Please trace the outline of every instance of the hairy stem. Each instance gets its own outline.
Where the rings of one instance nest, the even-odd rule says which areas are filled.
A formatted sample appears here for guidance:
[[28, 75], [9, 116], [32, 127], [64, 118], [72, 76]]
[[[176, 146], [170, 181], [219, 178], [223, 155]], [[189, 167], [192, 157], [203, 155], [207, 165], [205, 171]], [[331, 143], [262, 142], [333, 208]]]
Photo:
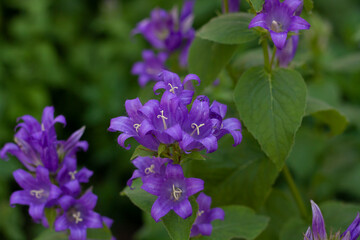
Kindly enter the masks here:
[[272, 70], [272, 68], [276, 53], [277, 49], [274, 45], [271, 61], [270, 64], [270, 73]]

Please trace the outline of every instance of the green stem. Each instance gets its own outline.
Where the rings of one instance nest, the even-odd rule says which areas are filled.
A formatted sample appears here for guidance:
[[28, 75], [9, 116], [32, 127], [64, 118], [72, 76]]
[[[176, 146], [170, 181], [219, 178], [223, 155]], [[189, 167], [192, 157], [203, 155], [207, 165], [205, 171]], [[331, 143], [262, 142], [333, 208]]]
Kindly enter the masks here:
[[228, 13], [229, 11], [229, 7], [228, 0], [223, 0], [224, 9], [225, 13]]
[[268, 46], [267, 39], [263, 39], [262, 41], [262, 45], [264, 56], [264, 63], [265, 69], [268, 73], [269, 72], [271, 71], [270, 66], [269, 59]]
[[272, 68], [276, 53], [277, 49], [274, 45], [271, 61], [270, 64], [270, 73], [272, 70]]
[[297, 187], [287, 166], [285, 165], [283, 169], [283, 173], [289, 187], [293, 196], [300, 211], [303, 218], [306, 219], [307, 219], [308, 215], [305, 205]]

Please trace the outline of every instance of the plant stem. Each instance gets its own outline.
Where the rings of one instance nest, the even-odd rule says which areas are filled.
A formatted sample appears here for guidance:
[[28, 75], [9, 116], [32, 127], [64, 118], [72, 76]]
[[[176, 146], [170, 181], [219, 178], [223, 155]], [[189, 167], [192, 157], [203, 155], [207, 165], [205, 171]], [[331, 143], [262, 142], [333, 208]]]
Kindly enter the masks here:
[[305, 207], [305, 205], [297, 187], [287, 166], [285, 165], [283, 169], [283, 173], [289, 187], [294, 198], [302, 216], [306, 220], [308, 216], [307, 211]]
[[262, 45], [264, 56], [264, 63], [265, 69], [268, 73], [269, 72], [271, 71], [270, 66], [269, 59], [268, 46], [267, 39], [263, 39], [262, 41]]
[[225, 13], [228, 13], [229, 11], [229, 7], [228, 0], [223, 0], [223, 4]]
[[277, 48], [274, 46], [271, 60], [270, 65], [270, 73], [272, 70], [272, 68], [274, 60], [276, 54]]

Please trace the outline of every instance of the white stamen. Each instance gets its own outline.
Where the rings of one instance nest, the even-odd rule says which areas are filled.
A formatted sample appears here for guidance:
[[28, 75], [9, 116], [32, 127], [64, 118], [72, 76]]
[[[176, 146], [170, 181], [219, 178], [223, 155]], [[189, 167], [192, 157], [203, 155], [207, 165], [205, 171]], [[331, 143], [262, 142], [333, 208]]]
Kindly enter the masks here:
[[175, 200], [179, 200], [181, 196], [183, 191], [179, 188], [175, 188], [175, 187], [173, 183], [172, 188], [173, 188], [172, 195]]
[[76, 225], [77, 223], [78, 225], [78, 223], [83, 221], [82, 217], [81, 219], [81, 214], [79, 211], [75, 213], [74, 212], [72, 216], [74, 217]]
[[279, 33], [277, 32], [281, 32], [283, 31], [282, 26], [283, 25], [275, 20], [273, 20], [271, 24], [270, 30], [271, 29], [273, 31]]
[[133, 126], [135, 129], [137, 133], [139, 128], [140, 128], [141, 124], [134, 124]]
[[165, 120], [169, 119], [163, 115], [163, 112], [165, 111], [162, 110], [160, 111], [161, 115], [157, 115], [157, 118], [162, 118], [163, 123], [165, 131], [167, 128], [167, 126]]
[[148, 174], [147, 175], [151, 173], [155, 173], [154, 168], [155, 168], [154, 164], [151, 164], [151, 166], [147, 168], [146, 168], [144, 172], [146, 173], [144, 174]]
[[205, 212], [202, 210], [200, 211], [198, 211], [197, 216], [199, 216], [199, 217]]
[[68, 174], [71, 176], [71, 180], [75, 180], [76, 179], [75, 176], [77, 173], [77, 171], [73, 171], [72, 173], [71, 170]]
[[171, 89], [169, 91], [173, 93], [174, 95], [175, 93], [175, 89], [178, 89], [178, 87], [173, 87], [172, 84], [168, 83], [168, 86], [169, 84]]
[[37, 199], [41, 199], [43, 197], [44, 189], [39, 189], [41, 190], [31, 190], [30, 193], [31, 195], [36, 197]]
[[41, 125], [41, 130], [44, 131], [45, 131], [45, 128], [43, 122]]
[[191, 135], [193, 135], [193, 134], [196, 130], [198, 136], [199, 134], [200, 136], [200, 127], [204, 126], [206, 124], [203, 123], [199, 125], [195, 124], [197, 123], [192, 123], [191, 126], [194, 130], [195, 129]]

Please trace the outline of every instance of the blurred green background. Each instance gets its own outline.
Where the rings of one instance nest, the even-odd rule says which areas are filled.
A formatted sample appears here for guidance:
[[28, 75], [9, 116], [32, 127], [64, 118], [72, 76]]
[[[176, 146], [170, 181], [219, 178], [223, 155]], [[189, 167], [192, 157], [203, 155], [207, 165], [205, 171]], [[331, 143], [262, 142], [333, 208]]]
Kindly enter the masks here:
[[[106, 132], [111, 118], [125, 114], [124, 105], [125, 100], [143, 96], [142, 101], [152, 96], [151, 84], [141, 90], [137, 83], [137, 77], [130, 74], [132, 64], [140, 59], [142, 50], [150, 47], [141, 36], [131, 37], [130, 32], [140, 20], [149, 16], [151, 9], [157, 6], [169, 10], [175, 5], [182, 6], [182, 1], [152, 0], [130, 0], [126, 1], [108, 0], [0, 0], [0, 146], [12, 141], [17, 117], [28, 113], [40, 119], [43, 108], [48, 105], [54, 105], [56, 115], [63, 114], [67, 120], [67, 127], [57, 127], [59, 139], [66, 139], [72, 132], [85, 125], [86, 129], [83, 139], [89, 141], [89, 151], [78, 155], [80, 166], [85, 166], [95, 172], [88, 185], [94, 185], [94, 191], [99, 197], [96, 211], [115, 220], [112, 231], [120, 239], [132, 239], [133, 234], [142, 226], [142, 213], [126, 198], [119, 195], [133, 169], [129, 160], [136, 143], [129, 140], [133, 148], [127, 151], [118, 146], [116, 140], [118, 134]], [[300, 129], [294, 150], [288, 162], [306, 199], [311, 198], [321, 201], [334, 198], [355, 202], [360, 201], [360, 109], [360, 2], [356, 0], [315, 0], [315, 7], [312, 13], [304, 16], [312, 25], [312, 29], [302, 34], [297, 55], [292, 65], [302, 73], [308, 84], [309, 94], [327, 102], [341, 111], [348, 117], [349, 125], [345, 133], [330, 140], [320, 129], [324, 126], [308, 127], [314, 125], [311, 118], [304, 118], [305, 126]], [[8, 201], [10, 194], [19, 188], [12, 178], [12, 171], [22, 166], [12, 157], [9, 162], [0, 161], [0, 239], [33, 239], [43, 228], [32, 222], [27, 213], [27, 207], [9, 208]], [[221, 12], [221, 0], [196, 0], [194, 25], [196, 29]], [[240, 74], [247, 68], [262, 62], [257, 50], [240, 48], [231, 63], [233, 68]], [[232, 91], [233, 85], [220, 84], [223, 89], [208, 92], [220, 101], [230, 103], [232, 98], [220, 91]], [[249, 5], [242, 0], [242, 11], [246, 11]], [[281, 188], [281, 177], [275, 186]]]

